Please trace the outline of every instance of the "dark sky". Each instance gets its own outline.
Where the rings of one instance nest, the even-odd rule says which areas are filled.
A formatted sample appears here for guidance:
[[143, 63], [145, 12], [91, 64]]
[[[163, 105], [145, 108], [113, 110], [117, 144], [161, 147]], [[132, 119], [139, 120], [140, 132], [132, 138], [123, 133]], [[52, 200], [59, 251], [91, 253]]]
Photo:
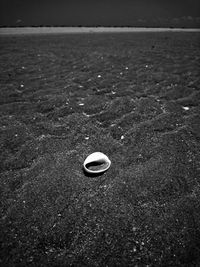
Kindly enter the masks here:
[[200, 27], [200, 0], [97, 0], [17, 0], [0, 0], [0, 25], [11, 26], [25, 26], [38, 25], [64, 25], [69, 26], [74, 25], [91, 26], [95, 26], [99, 25], [104, 26], [127, 26], [158, 26], [162, 27], [166, 26], [183, 27]]

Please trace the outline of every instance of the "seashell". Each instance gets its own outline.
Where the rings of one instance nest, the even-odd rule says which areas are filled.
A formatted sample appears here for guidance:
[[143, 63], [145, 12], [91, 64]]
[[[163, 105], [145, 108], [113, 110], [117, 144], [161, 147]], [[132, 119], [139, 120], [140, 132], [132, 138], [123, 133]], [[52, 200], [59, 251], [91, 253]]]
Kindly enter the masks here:
[[83, 166], [85, 171], [92, 174], [97, 174], [102, 173], [109, 169], [111, 162], [107, 156], [101, 152], [95, 152], [91, 154], [85, 159]]

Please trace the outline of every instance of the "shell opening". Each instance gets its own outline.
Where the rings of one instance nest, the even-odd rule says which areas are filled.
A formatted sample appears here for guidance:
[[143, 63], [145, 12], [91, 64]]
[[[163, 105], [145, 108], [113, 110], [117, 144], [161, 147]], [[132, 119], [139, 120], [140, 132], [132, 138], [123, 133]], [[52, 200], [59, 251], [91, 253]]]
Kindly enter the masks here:
[[99, 161], [94, 161], [86, 164], [86, 166], [85, 166], [88, 170], [95, 171], [106, 169], [108, 167], [109, 163], [104, 160], [97, 160]]

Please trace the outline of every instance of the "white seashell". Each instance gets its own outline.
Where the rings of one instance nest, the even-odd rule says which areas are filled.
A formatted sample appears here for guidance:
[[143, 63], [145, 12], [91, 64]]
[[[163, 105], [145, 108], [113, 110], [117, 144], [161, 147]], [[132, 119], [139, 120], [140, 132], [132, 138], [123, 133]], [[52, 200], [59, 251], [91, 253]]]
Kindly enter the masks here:
[[104, 154], [100, 152], [95, 152], [91, 154], [85, 159], [83, 166], [85, 171], [92, 174], [96, 174], [104, 172], [110, 168], [111, 162], [108, 157]]

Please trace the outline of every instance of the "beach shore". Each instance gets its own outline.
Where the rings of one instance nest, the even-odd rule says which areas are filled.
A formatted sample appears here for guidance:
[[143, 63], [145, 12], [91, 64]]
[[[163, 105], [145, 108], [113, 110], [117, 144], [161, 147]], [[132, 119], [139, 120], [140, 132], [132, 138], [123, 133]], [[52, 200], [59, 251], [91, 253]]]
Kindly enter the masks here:
[[[0, 266], [93, 266], [97, 267], [124, 266], [178, 266], [182, 267], [197, 266], [200, 261], [200, 94], [199, 62], [200, 58], [200, 34], [196, 32], [172, 32], [156, 32], [83, 34], [15, 35], [9, 34], [0, 38], [0, 79], [1, 83], [0, 98], [0, 200], [0, 240], [1, 246]], [[96, 177], [89, 176], [83, 170], [83, 163], [87, 156], [96, 151], [100, 151], [107, 155], [112, 163], [108, 171]]]
[[120, 33], [125, 32], [123, 33], [132, 32], [199, 32], [200, 30], [200, 29], [196, 28], [192, 29], [188, 28], [153, 28], [131, 27], [12, 27], [14, 28], [10, 27], [5, 28], [0, 28], [0, 35], [21, 34], [56, 34], [60, 33], [64, 34], [69, 33], [109, 33], [115, 33], [119, 32]]

